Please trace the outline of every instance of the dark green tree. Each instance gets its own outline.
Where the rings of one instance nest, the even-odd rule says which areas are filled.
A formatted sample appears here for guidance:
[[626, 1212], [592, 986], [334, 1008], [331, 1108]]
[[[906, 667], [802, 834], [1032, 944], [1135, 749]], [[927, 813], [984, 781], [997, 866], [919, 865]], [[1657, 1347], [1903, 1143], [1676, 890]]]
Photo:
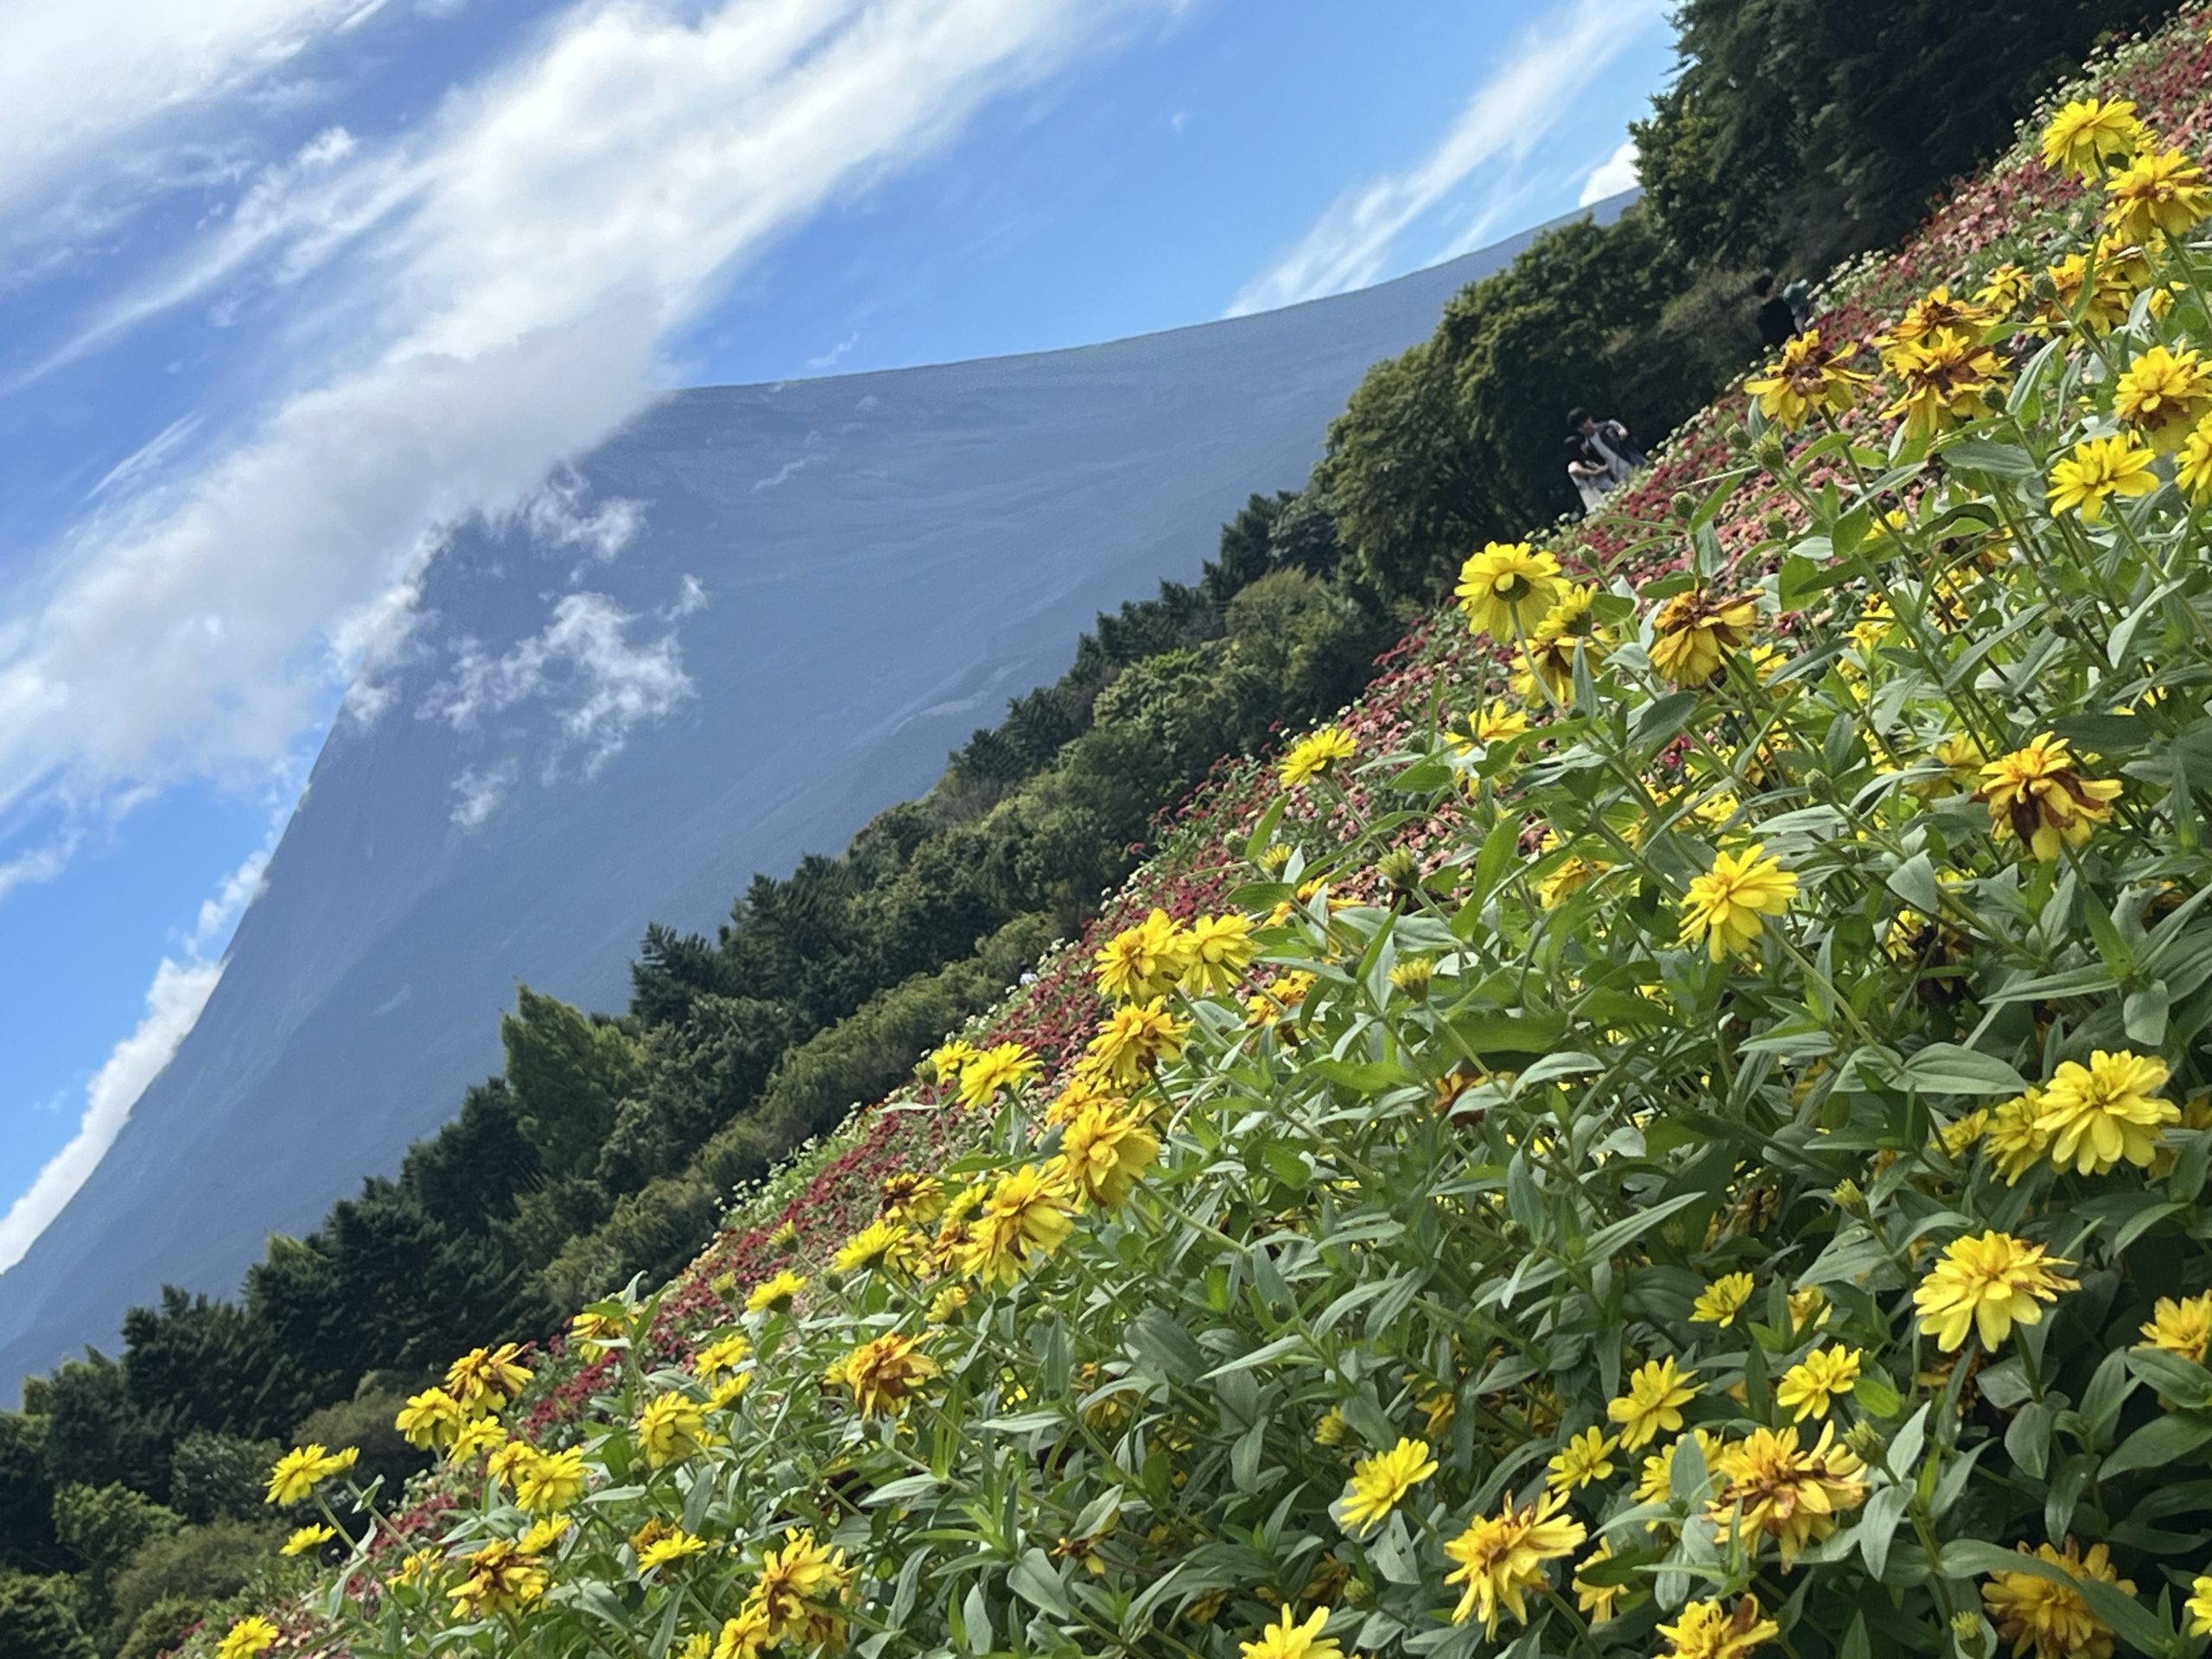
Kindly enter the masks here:
[[73, 1612], [68, 1582], [57, 1578], [0, 1573], [0, 1659], [98, 1659], [97, 1650], [82, 1630]]

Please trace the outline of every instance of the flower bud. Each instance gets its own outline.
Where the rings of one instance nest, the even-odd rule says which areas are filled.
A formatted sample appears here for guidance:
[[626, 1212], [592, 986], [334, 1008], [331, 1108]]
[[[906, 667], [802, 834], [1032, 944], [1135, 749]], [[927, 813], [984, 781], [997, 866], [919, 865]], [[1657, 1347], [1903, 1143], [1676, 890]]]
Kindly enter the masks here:
[[1764, 527], [1769, 537], [1778, 540], [1789, 538], [1792, 528], [1789, 520], [1784, 515], [1777, 512], [1768, 513], [1764, 521]]
[[1868, 1203], [1865, 1194], [1855, 1180], [1847, 1179], [1835, 1185], [1830, 1194], [1832, 1201], [1840, 1209], [1854, 1215], [1864, 1215]]
[[1788, 448], [1782, 436], [1777, 432], [1770, 430], [1760, 435], [1752, 446], [1751, 452], [1756, 462], [1770, 472], [1780, 472], [1786, 467], [1788, 461]]
[[1390, 969], [1389, 978], [1393, 985], [1402, 992], [1418, 1000], [1425, 1000], [1428, 995], [1434, 972], [1434, 963], [1427, 958], [1412, 958], [1399, 963]]
[[1697, 509], [1697, 499], [1689, 491], [1678, 490], [1670, 496], [1670, 506], [1675, 516], [1686, 523], [1694, 520]]
[[1845, 1442], [1850, 1450], [1863, 1460], [1872, 1463], [1879, 1460], [1886, 1452], [1886, 1443], [1879, 1432], [1869, 1423], [1862, 1421], [1853, 1424], [1844, 1437]]
[[1982, 1659], [1987, 1650], [1984, 1620], [1977, 1613], [1967, 1611], [1955, 1614], [1950, 1620], [1950, 1627], [1959, 1653], [1967, 1659]]
[[1382, 855], [1376, 863], [1376, 872], [1389, 885], [1402, 891], [1408, 890], [1416, 884], [1419, 875], [1419, 862], [1414, 854], [1408, 849], [1395, 848]]
[[1751, 437], [1747, 428], [1742, 423], [1734, 423], [1727, 429], [1725, 435], [1726, 443], [1732, 450], [1740, 453], [1748, 449], [1751, 443]]

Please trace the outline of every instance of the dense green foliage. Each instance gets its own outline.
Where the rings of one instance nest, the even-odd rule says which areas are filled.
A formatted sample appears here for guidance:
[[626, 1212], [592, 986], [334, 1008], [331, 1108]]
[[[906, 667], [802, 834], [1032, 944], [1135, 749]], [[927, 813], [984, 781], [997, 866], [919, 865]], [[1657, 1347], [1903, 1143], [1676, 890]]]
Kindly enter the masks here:
[[1873, 0], [1846, 6], [1827, 0], [1685, 0], [1675, 13], [1681, 73], [1634, 130], [1647, 199], [1676, 245], [1719, 261], [1784, 263], [1817, 272], [1847, 251], [1894, 239], [1917, 219], [1939, 187], [1999, 149], [2033, 99], [2069, 69], [2105, 32], [2171, 10], [2173, 0]]

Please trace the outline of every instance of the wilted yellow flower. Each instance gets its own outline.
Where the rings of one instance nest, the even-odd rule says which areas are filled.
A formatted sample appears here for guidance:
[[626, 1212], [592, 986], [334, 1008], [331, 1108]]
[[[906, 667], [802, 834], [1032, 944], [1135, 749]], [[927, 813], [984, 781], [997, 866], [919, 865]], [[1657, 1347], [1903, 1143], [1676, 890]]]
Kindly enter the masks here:
[[1323, 727], [1299, 740], [1287, 753], [1279, 766], [1280, 779], [1284, 789], [1295, 788], [1356, 757], [1357, 747], [1350, 734], [1336, 727]]
[[443, 1563], [442, 1554], [434, 1548], [410, 1552], [404, 1557], [391, 1580], [394, 1585], [407, 1586], [435, 1575]]
[[2071, 1263], [2049, 1257], [2046, 1248], [1991, 1229], [1978, 1236], [1961, 1236], [1947, 1246], [1942, 1258], [1913, 1293], [1922, 1332], [1935, 1338], [1940, 1349], [1951, 1353], [1962, 1346], [1970, 1328], [1979, 1332], [1984, 1350], [1993, 1351], [2006, 1339], [2015, 1324], [2034, 1325], [2042, 1319], [2042, 1302], [2054, 1301], [2060, 1293], [2079, 1288], [2078, 1283], [2054, 1271]]
[[2212, 407], [2212, 381], [2197, 351], [2187, 348], [2177, 353], [2161, 345], [2152, 346], [2135, 357], [2116, 382], [2113, 404], [2116, 418], [2148, 435], [2156, 453], [2171, 453], [2182, 445], [2187, 429]]
[[1751, 954], [1764, 929], [1764, 917], [1784, 914], [1797, 890], [1797, 879], [1754, 842], [1740, 854], [1718, 853], [1710, 871], [1692, 879], [1681, 906], [1681, 942], [1687, 946], [1705, 943], [1712, 960], [1719, 961], [1729, 954]]
[[1547, 1462], [1547, 1484], [1553, 1491], [1571, 1491], [1613, 1475], [1615, 1466], [1611, 1460], [1613, 1443], [1593, 1426], [1569, 1437], [1564, 1446]]
[[[2034, 1655], [2035, 1659], [2112, 1659], [2114, 1635], [2078, 1590], [2021, 1570], [1993, 1573], [1982, 1591], [1983, 1602], [2002, 1639], [2012, 1642], [2015, 1656]], [[2134, 1582], [2120, 1579], [2110, 1563], [2107, 1545], [2098, 1543], [2083, 1558], [2070, 1538], [2063, 1553], [2045, 1542], [2031, 1553], [2025, 1544], [2016, 1545], [2019, 1553], [2056, 1566], [2077, 1582], [2093, 1580], [2113, 1586], [2129, 1597], [2135, 1593]]]
[[943, 1184], [933, 1177], [902, 1171], [885, 1178], [880, 1187], [880, 1209], [883, 1218], [914, 1225], [927, 1224], [943, 1213], [946, 1203]]
[[1704, 1288], [1694, 1303], [1690, 1316], [1694, 1322], [1709, 1323], [1724, 1327], [1731, 1324], [1748, 1302], [1754, 1291], [1754, 1276], [1747, 1271], [1722, 1275]]
[[1757, 1598], [1746, 1595], [1738, 1601], [1732, 1611], [1726, 1611], [1716, 1599], [1688, 1603], [1675, 1624], [1658, 1624], [1657, 1632], [1669, 1639], [1673, 1650], [1662, 1659], [1742, 1659], [1780, 1632], [1777, 1621], [1762, 1618]]
[[2007, 262], [1993, 270], [1975, 296], [1975, 302], [1996, 316], [2009, 315], [2019, 307], [2031, 291], [2032, 281], [2029, 272], [2017, 264]]
[[1076, 1189], [1094, 1204], [1110, 1209], [1125, 1203], [1138, 1178], [1159, 1157], [1160, 1143], [1126, 1102], [1106, 1098], [1086, 1108], [1063, 1130], [1058, 1164]]
[[2136, 115], [2134, 104], [2123, 99], [2105, 101], [2093, 98], [2067, 102], [2052, 118], [2042, 137], [2041, 155], [2045, 166], [2072, 173], [2087, 182], [2115, 166], [2126, 163], [2151, 144], [2151, 137]]
[[755, 1286], [748, 1294], [746, 1305], [747, 1312], [755, 1314], [787, 1310], [807, 1282], [804, 1277], [787, 1269], [783, 1269]]
[[1356, 1463], [1345, 1492], [1335, 1506], [1337, 1518], [1347, 1535], [1363, 1536], [1376, 1529], [1414, 1487], [1433, 1476], [1439, 1467], [1425, 1442], [1402, 1437], [1393, 1448]]
[[1163, 995], [1191, 966], [1191, 938], [1161, 909], [1154, 907], [1144, 920], [1117, 933], [1099, 950], [1095, 957], [1095, 976], [1101, 995], [1111, 1001], [1143, 1001]]
[[804, 1648], [841, 1641], [845, 1623], [839, 1610], [853, 1587], [854, 1575], [841, 1549], [818, 1545], [810, 1529], [787, 1532], [781, 1548], [766, 1554], [751, 1599], [762, 1609], [769, 1644], [780, 1644], [791, 1638]]
[[1064, 1173], [1030, 1164], [999, 1178], [975, 1222], [962, 1262], [965, 1271], [989, 1286], [1011, 1287], [1038, 1262], [1057, 1250], [1073, 1230], [1072, 1191]]
[[291, 1533], [278, 1552], [283, 1556], [295, 1557], [314, 1552], [337, 1535], [335, 1529], [327, 1524], [317, 1523], [298, 1529]]
[[488, 1404], [497, 1410], [518, 1397], [530, 1381], [531, 1373], [519, 1363], [520, 1348], [509, 1342], [494, 1348], [477, 1348], [453, 1362], [445, 1375], [445, 1388], [466, 1412], [474, 1412]]
[[1632, 1373], [1625, 1392], [1607, 1403], [1607, 1418], [1621, 1426], [1620, 1445], [1624, 1451], [1640, 1448], [1662, 1432], [1672, 1433], [1682, 1428], [1684, 1420], [1680, 1408], [1695, 1397], [1698, 1391], [1688, 1373], [1679, 1370], [1672, 1356], [1642, 1364]]
[[1340, 1407], [1331, 1406], [1319, 1421], [1313, 1433], [1315, 1443], [1325, 1446], [1332, 1446], [1341, 1444], [1346, 1437], [1348, 1426]]
[[2159, 1350], [2202, 1364], [2212, 1343], [2212, 1290], [2179, 1300], [2161, 1297], [2156, 1302], [2152, 1319], [2139, 1327], [2145, 1340], [2136, 1346]]
[[2111, 817], [2111, 803], [2123, 792], [2120, 781], [2083, 779], [2066, 741], [2047, 732], [2023, 747], [1986, 765], [1981, 771], [1983, 783], [1972, 798], [1987, 805], [1994, 833], [2000, 838], [2009, 834], [2044, 862], [2056, 859], [2063, 846], [2080, 846], [2090, 838], [2095, 825]]
[[1813, 1446], [1801, 1449], [1797, 1428], [1756, 1428], [1741, 1441], [1723, 1446], [1713, 1461], [1718, 1485], [1706, 1516], [1724, 1538], [1762, 1533], [1777, 1539], [1785, 1572], [1807, 1545], [1828, 1536], [1836, 1528], [1838, 1516], [1859, 1506], [1866, 1497], [1868, 1486], [1853, 1478], [1863, 1471], [1863, 1464], [1847, 1447], [1834, 1443], [1834, 1424], [1827, 1423]]
[[1522, 697], [1533, 696], [1539, 677], [1554, 693], [1564, 694], [1572, 684], [1575, 657], [1579, 649], [1593, 670], [1615, 644], [1611, 632], [1598, 624], [1592, 608], [1599, 590], [1592, 585], [1569, 585], [1527, 636], [1520, 665], [1512, 680], [1513, 690]]
[[1777, 1404], [1792, 1411], [1794, 1421], [1802, 1422], [1808, 1417], [1827, 1415], [1834, 1397], [1851, 1393], [1860, 1374], [1863, 1355], [1860, 1351], [1840, 1346], [1816, 1349], [1785, 1372], [1776, 1391]]
[[1908, 308], [1900, 320], [1875, 342], [1881, 348], [1885, 366], [1896, 368], [1895, 359], [1905, 347], [1925, 342], [1932, 335], [1946, 333], [1961, 335], [1975, 335], [1996, 321], [1996, 308], [1980, 298], [1969, 300], [1952, 296], [1947, 285], [1939, 285]]
[[1555, 909], [1611, 867], [1602, 861], [1591, 860], [1572, 854], [1538, 880], [1536, 891], [1539, 906], [1547, 911]]
[[1790, 1293], [1786, 1300], [1793, 1334], [1824, 1325], [1828, 1314], [1828, 1301], [1825, 1292], [1820, 1286], [1815, 1285]]
[[2117, 234], [2144, 244], [2158, 235], [2181, 236], [2212, 213], [2212, 188], [2204, 185], [2202, 171], [2177, 148], [2144, 153], [2105, 181], [2107, 220]]
[[1332, 1616], [1332, 1609], [1318, 1606], [1302, 1623], [1295, 1622], [1288, 1606], [1284, 1608], [1276, 1622], [1265, 1627], [1261, 1638], [1240, 1643], [1240, 1659], [1343, 1659], [1339, 1644], [1321, 1634]]
[[1848, 354], [1825, 345], [1818, 327], [1796, 335], [1786, 343], [1778, 359], [1766, 374], [1746, 381], [1744, 389], [1756, 398], [1763, 416], [1787, 429], [1795, 429], [1822, 408], [1838, 414], [1851, 406], [1859, 388], [1870, 383], [1872, 376], [1845, 367]]
[[992, 1046], [978, 1053], [962, 1068], [958, 1096], [963, 1106], [977, 1109], [986, 1105], [1001, 1091], [1016, 1092], [1040, 1070], [1040, 1064], [1021, 1043], [1010, 1041]]
[[2156, 1153], [2159, 1129], [2180, 1121], [2179, 1108], [2155, 1094], [2166, 1082], [2170, 1071], [2163, 1061], [2124, 1050], [2113, 1053], [2098, 1050], [2087, 1067], [2071, 1060], [2061, 1064], [2042, 1092], [2036, 1128], [2050, 1138], [2050, 1156], [2056, 1165], [2083, 1174], [2105, 1173], [2121, 1161], [2147, 1168]]
[[1446, 1576], [1446, 1582], [1465, 1586], [1452, 1616], [1457, 1624], [1480, 1614], [1487, 1634], [1495, 1635], [1500, 1611], [1510, 1611], [1517, 1622], [1527, 1623], [1526, 1593], [1549, 1588], [1546, 1562], [1569, 1554], [1587, 1535], [1582, 1523], [1560, 1516], [1567, 1497], [1556, 1492], [1520, 1508], [1510, 1504], [1496, 1516], [1477, 1516], [1459, 1536], [1445, 1543], [1446, 1554], [1459, 1566]]
[[2053, 467], [2049, 488], [2049, 509], [2055, 514], [2075, 511], [2086, 524], [2101, 520], [2107, 501], [2115, 495], [2134, 498], [2152, 493], [2158, 486], [2152, 450], [2126, 433], [2107, 437], [2084, 439]]
[[518, 1611], [541, 1599], [549, 1581], [548, 1573], [531, 1558], [522, 1554], [513, 1541], [499, 1538], [464, 1558], [466, 1569], [461, 1582], [449, 1592], [458, 1615], [464, 1618]]
[[651, 1466], [657, 1469], [692, 1457], [711, 1442], [701, 1406], [683, 1395], [665, 1392], [648, 1401], [637, 1422], [637, 1435]]
[[1903, 418], [1908, 438], [1923, 440], [1955, 428], [1980, 412], [1988, 394], [2004, 383], [2003, 369], [1993, 349], [1976, 340], [1947, 327], [1897, 347], [1887, 364], [1900, 383], [1899, 397], [1883, 411], [1886, 418]]
[[1251, 920], [1240, 913], [1197, 918], [1187, 930], [1185, 942], [1187, 958], [1182, 975], [1183, 988], [1194, 995], [1224, 995], [1236, 988], [1257, 954], [1257, 942], [1251, 938]]
[[1660, 607], [1652, 618], [1653, 638], [1649, 654], [1654, 670], [1680, 689], [1707, 686], [1723, 671], [1726, 652], [1743, 649], [1757, 616], [1757, 600], [1751, 594], [1723, 598], [1697, 588], [1672, 596]]
[[1969, 1112], [1950, 1123], [1938, 1128], [1936, 1139], [1946, 1154], [1955, 1159], [1961, 1157], [1982, 1139], [1991, 1119], [1991, 1110], [1984, 1107]]
[[2053, 296], [2037, 332], [2052, 333], [2063, 323], [2076, 323], [2090, 335], [2101, 335], [2126, 321], [2134, 295], [2150, 276], [2147, 262], [2123, 237], [2101, 237], [2092, 254], [2073, 251], [2046, 270]]
[[1988, 1112], [1981, 1136], [1985, 1147], [1999, 1174], [2011, 1185], [2015, 1185], [2044, 1159], [2050, 1138], [2041, 1128], [2042, 1090], [2031, 1087], [2026, 1093], [2003, 1103]]
[[626, 1338], [626, 1331], [620, 1321], [606, 1314], [587, 1311], [575, 1315], [570, 1323], [569, 1335], [569, 1345], [582, 1357], [588, 1360], [596, 1358], [605, 1352], [608, 1343]]
[[835, 1377], [848, 1388], [863, 1417], [900, 1414], [927, 1382], [940, 1374], [939, 1365], [921, 1350], [920, 1339], [887, 1333], [856, 1347], [839, 1363]]
[[1524, 543], [1491, 543], [1465, 560], [1454, 595], [1472, 631], [1509, 642], [1535, 626], [1560, 601], [1567, 588], [1556, 558]]
[[1139, 1084], [1162, 1063], [1173, 1060], [1181, 1054], [1190, 1027], [1167, 1013], [1160, 998], [1141, 1004], [1128, 1004], [1114, 1010], [1087, 1045], [1081, 1065], [1087, 1077], [1125, 1088]]

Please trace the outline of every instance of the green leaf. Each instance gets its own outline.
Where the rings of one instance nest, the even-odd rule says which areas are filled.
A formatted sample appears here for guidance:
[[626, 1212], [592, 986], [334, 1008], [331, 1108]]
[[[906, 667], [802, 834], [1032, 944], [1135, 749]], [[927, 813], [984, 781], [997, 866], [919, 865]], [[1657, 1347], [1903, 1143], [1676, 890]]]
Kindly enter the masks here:
[[2155, 981], [2128, 994], [2123, 1004], [2123, 1027], [2129, 1038], [2140, 1047], [2155, 1050], [2164, 1044], [2170, 1007], [2170, 996], [2164, 981]]
[[1211, 1381], [1265, 1364], [1287, 1354], [1298, 1351], [1306, 1346], [1306, 1338], [1301, 1333], [1294, 1333], [1267, 1344], [1205, 1373], [1198, 1380], [1202, 1382]]
[[1070, 1616], [1070, 1606], [1063, 1584], [1045, 1550], [1033, 1546], [1015, 1563], [1007, 1574], [1008, 1586], [1029, 1603], [1046, 1612], [1063, 1618]]
[[1883, 1575], [1894, 1532], [1909, 1507], [1914, 1490], [1909, 1483], [1882, 1487], [1867, 1500], [1858, 1531], [1858, 1546], [1871, 1574], [1878, 1580]]
[[1171, 1381], [1185, 1383], [1194, 1382], [1207, 1367], [1205, 1355], [1186, 1330], [1166, 1310], [1154, 1306], [1142, 1309], [1127, 1328], [1126, 1342], [1135, 1357], [1152, 1364]]
[[1941, 899], [1934, 864], [1924, 850], [1897, 866], [1887, 877], [1887, 887], [1913, 908], [1931, 918], [1939, 913]]
[[2133, 1433], [2105, 1460], [2098, 1473], [2102, 1480], [2134, 1470], [2171, 1464], [2212, 1440], [2212, 1421], [2172, 1414], [2152, 1421]]
[[1955, 468], [2000, 477], [2021, 479], [2041, 478], [2042, 470], [2031, 454], [2019, 445], [1999, 443], [1977, 438], [1961, 438], [1942, 447], [1941, 455], [1946, 464]]
[[1923, 1093], [1978, 1096], [2013, 1096], [2025, 1092], [2029, 1083], [2011, 1065], [1993, 1056], [1948, 1043], [1931, 1044], [1910, 1056], [1901, 1069], [1900, 1079], [1909, 1086]]
[[1694, 1192], [1679, 1195], [1599, 1229], [1591, 1234], [1583, 1247], [1582, 1260], [1592, 1262], [1607, 1261], [1620, 1249], [1660, 1224], [1676, 1213], [1707, 1197], [1703, 1192]]

